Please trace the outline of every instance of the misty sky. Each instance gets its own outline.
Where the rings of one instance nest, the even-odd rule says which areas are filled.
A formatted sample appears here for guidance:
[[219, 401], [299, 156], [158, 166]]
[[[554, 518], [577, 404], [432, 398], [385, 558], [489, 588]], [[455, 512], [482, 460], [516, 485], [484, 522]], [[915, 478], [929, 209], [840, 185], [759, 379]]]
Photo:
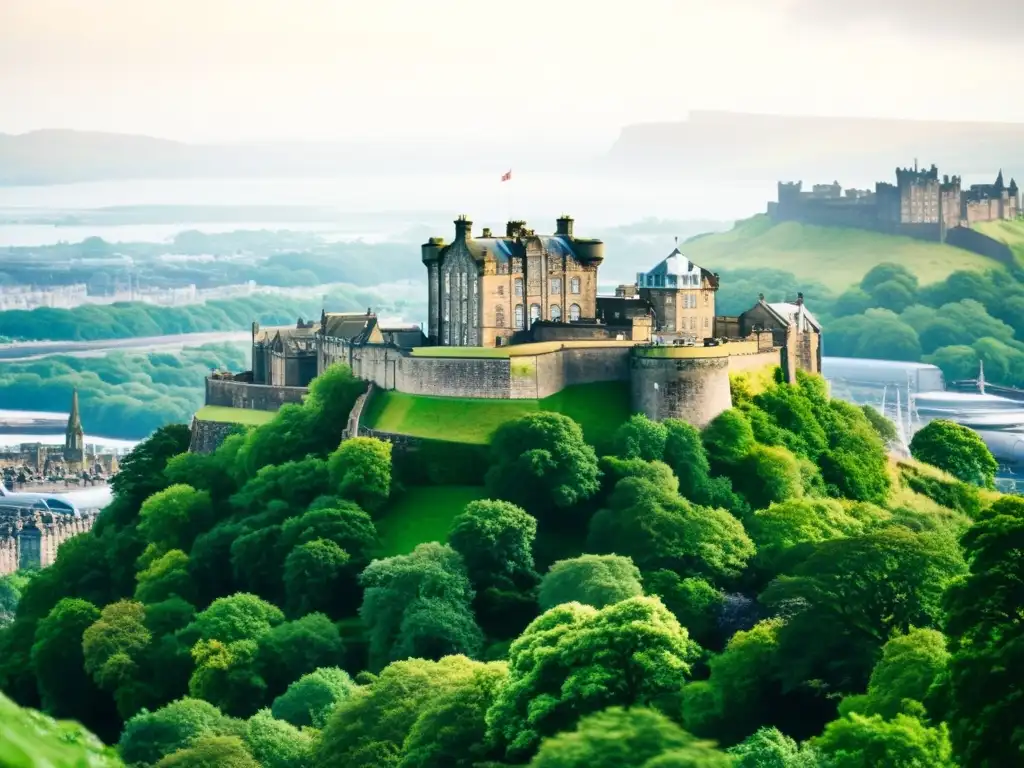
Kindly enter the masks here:
[[[0, 133], [55, 127], [139, 133], [192, 141], [430, 137], [472, 141], [546, 138], [598, 145], [610, 143], [626, 123], [682, 119], [690, 109], [1024, 122], [1024, 102], [1011, 97], [1021, 62], [1016, 47], [1024, 30], [1024, 1], [1002, 6], [998, 18], [974, 22], [962, 0], [563, 0], [185, 0], [0, 0]], [[1003, 66], [1001, 81], [986, 70]]]

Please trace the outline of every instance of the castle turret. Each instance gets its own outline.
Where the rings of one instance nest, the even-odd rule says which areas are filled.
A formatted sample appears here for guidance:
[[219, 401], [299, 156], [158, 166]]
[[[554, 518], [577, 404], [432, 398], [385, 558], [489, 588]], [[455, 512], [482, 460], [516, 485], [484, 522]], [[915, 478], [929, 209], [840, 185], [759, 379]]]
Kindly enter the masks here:
[[468, 219], [466, 215], [462, 214], [454, 221], [456, 233], [455, 237], [456, 241], [463, 240], [467, 240], [472, 238], [472, 221]]
[[556, 235], [560, 236], [573, 237], [573, 229], [574, 221], [572, 217], [566, 214], [564, 214], [556, 220]]
[[1004, 183], [1003, 173], [1001, 169], [1000, 169], [995, 182], [994, 186], [997, 192], [1001, 192], [1005, 188]]

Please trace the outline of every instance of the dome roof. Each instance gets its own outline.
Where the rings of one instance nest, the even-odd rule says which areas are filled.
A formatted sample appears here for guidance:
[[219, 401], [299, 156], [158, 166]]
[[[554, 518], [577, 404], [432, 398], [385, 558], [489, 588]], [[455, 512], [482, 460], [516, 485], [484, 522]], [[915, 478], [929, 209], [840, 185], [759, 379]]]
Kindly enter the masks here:
[[645, 274], [652, 275], [685, 275], [700, 274], [702, 270], [700, 266], [694, 263], [677, 248], [672, 251], [673, 252]]

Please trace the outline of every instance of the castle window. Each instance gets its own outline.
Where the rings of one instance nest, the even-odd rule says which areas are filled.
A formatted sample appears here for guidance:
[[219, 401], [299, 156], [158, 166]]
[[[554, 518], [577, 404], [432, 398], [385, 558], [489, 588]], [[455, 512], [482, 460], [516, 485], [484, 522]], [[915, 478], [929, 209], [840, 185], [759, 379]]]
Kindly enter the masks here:
[[580, 294], [580, 280], [577, 276], [570, 279], [570, 289], [571, 293], [576, 294]]
[[450, 294], [451, 290], [451, 274], [449, 271], [445, 271], [445, 280], [444, 287], [446, 294]]
[[504, 285], [498, 285], [497, 290], [497, 294], [500, 296], [504, 296]]
[[515, 312], [515, 330], [524, 330], [524, 308], [522, 304], [519, 304], [515, 306], [514, 314]]
[[553, 295], [559, 295], [561, 292], [561, 278], [552, 278], [550, 281], [550, 293]]
[[570, 305], [569, 316], [570, 322], [576, 322], [580, 320], [581, 313], [581, 309], [579, 305], [574, 303]]
[[550, 319], [554, 322], [561, 322], [561, 308], [558, 304], [553, 304], [550, 308]]
[[709, 304], [709, 298], [710, 298], [709, 294], [706, 290], [703, 294], [705, 307]]
[[523, 296], [523, 281], [520, 277], [514, 280], [514, 291], [516, 296]]
[[706, 330], [709, 326], [709, 319], [708, 317], [704, 317], [703, 325]]
[[539, 304], [530, 304], [530, 325], [541, 319], [541, 308]]
[[690, 319], [690, 329], [695, 331], [696, 327], [696, 318], [692, 317]]
[[503, 306], [498, 305], [495, 309], [495, 326], [501, 328], [505, 327], [505, 321], [504, 310]]

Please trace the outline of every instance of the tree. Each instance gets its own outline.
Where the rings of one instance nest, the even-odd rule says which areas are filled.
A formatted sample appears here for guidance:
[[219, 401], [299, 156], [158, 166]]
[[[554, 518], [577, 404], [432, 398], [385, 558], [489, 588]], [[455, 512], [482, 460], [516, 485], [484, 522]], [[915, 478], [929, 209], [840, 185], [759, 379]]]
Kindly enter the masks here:
[[461, 555], [470, 578], [478, 590], [493, 587], [507, 588], [530, 583], [536, 579], [532, 549], [537, 530], [537, 520], [518, 507], [508, 502], [489, 500], [471, 501], [462, 513], [455, 517], [448, 538], [449, 545]]
[[918, 277], [904, 265], [892, 262], [883, 262], [875, 266], [865, 274], [860, 283], [861, 289], [870, 293], [878, 286], [884, 283], [893, 282], [900, 284], [912, 293], [918, 291]]
[[267, 697], [267, 683], [260, 674], [257, 661], [258, 645], [254, 640], [238, 640], [227, 643], [216, 640], [201, 640], [193, 646], [191, 653], [195, 663], [195, 668], [189, 681], [189, 693], [192, 697], [210, 702], [226, 713], [239, 717], [248, 717], [261, 708]]
[[284, 614], [275, 606], [251, 594], [239, 593], [231, 596], [217, 599], [206, 609], [198, 614], [193, 622], [181, 632], [187, 640], [217, 640], [228, 643], [238, 640], [251, 640], [256, 639], [284, 620]]
[[346, 577], [350, 558], [348, 554], [332, 541], [321, 539], [299, 545], [289, 553], [284, 564], [284, 582], [286, 599], [290, 615], [301, 616], [313, 611], [324, 611], [339, 617], [342, 613], [334, 609], [336, 595], [346, 589]]
[[262, 677], [266, 680], [269, 694], [275, 696], [283, 693], [290, 683], [321, 667], [332, 667], [340, 664], [344, 657], [344, 645], [337, 628], [324, 614], [312, 613], [293, 621], [282, 623], [259, 637], [258, 663]]
[[[414, 659], [392, 663], [368, 684], [359, 688], [337, 705], [329, 718], [316, 751], [315, 765], [319, 768], [342, 766], [349, 768], [396, 768], [401, 764], [405, 745], [418, 721], [429, 708], [431, 703], [458, 689], [480, 683], [477, 674], [484, 665], [461, 656], [448, 656], [436, 662]], [[445, 733], [434, 733], [435, 738], [444, 739]]]
[[75, 723], [58, 721], [34, 710], [22, 709], [4, 695], [0, 693], [0, 720], [3, 724], [3, 765], [15, 768], [43, 766], [89, 766], [93, 768], [123, 768], [123, 764], [112, 750], [108, 748], [94, 735]]
[[552, 508], [565, 510], [593, 496], [599, 489], [599, 472], [596, 453], [585, 441], [580, 426], [566, 415], [550, 412], [535, 412], [502, 424], [494, 433], [491, 444], [493, 463], [486, 477], [487, 489], [496, 497], [517, 504], [529, 512], [537, 513]]
[[318, 669], [304, 675], [290, 685], [286, 691], [275, 699], [271, 709], [273, 716], [300, 728], [310, 726], [317, 729], [322, 729], [331, 712], [338, 703], [352, 694], [356, 687], [347, 673], [338, 667], [327, 667]]
[[680, 578], [679, 574], [666, 570], [657, 570], [643, 575], [644, 588], [647, 594], [658, 596], [694, 640], [704, 648], [719, 649], [721, 644], [718, 620], [725, 603], [725, 595], [701, 577]]
[[730, 768], [732, 761], [709, 743], [699, 741], [658, 711], [642, 707], [629, 708], [612, 707], [582, 718], [574, 731], [562, 733], [544, 740], [537, 754], [530, 763], [531, 768], [652, 768], [656, 766], [688, 768]]
[[299, 513], [318, 497], [329, 491], [331, 481], [327, 461], [311, 456], [305, 458], [261, 467], [230, 499], [231, 506], [241, 514], [248, 516], [257, 515], [266, 508], [269, 501], [280, 501], [286, 505], [286, 516]]
[[685, 575], [706, 575], [712, 577], [737, 576], [754, 552], [754, 547], [740, 522], [723, 510], [696, 507], [668, 488], [662, 488], [639, 478], [628, 478], [619, 482], [606, 508], [596, 513], [590, 523], [587, 546], [592, 553], [615, 553], [629, 557], [643, 570], [666, 568]]
[[802, 496], [804, 480], [798, 459], [792, 452], [781, 446], [769, 446], [757, 444], [752, 447], [734, 471], [734, 480], [737, 484], [738, 490], [743, 493], [754, 509], [769, 507], [771, 503]]
[[101, 533], [105, 525], [121, 527], [130, 523], [145, 500], [169, 485], [163, 474], [167, 462], [172, 458], [187, 451], [191, 437], [189, 426], [182, 424], [173, 424], [158, 429], [148, 438], [137, 445], [120, 463], [119, 470], [110, 483], [117, 503], [111, 505], [111, 512], [121, 514], [103, 514], [97, 521], [97, 533]]
[[944, 627], [952, 655], [949, 666], [947, 719], [957, 755], [965, 766], [1010, 765], [1020, 762], [1024, 733], [1024, 708], [1018, 671], [1024, 664], [1024, 627], [1020, 621], [1021, 585], [1024, 581], [1024, 560], [1020, 555], [1024, 534], [1024, 501], [1017, 497], [1002, 497], [983, 512], [960, 541], [971, 567], [965, 578], [951, 585], [944, 599], [946, 613]]
[[942, 535], [913, 533], [901, 527], [892, 526], [873, 533], [821, 542], [794, 570], [791, 576], [779, 576], [760, 597], [763, 603], [792, 614], [779, 634], [785, 672], [791, 682], [818, 678], [839, 691], [864, 689], [881, 647], [897, 632], [906, 633], [913, 627], [935, 627], [941, 615], [940, 599], [944, 588], [966, 569], [955, 543]]
[[314, 742], [313, 735], [307, 730], [301, 730], [282, 720], [275, 719], [268, 709], [259, 711], [248, 720], [244, 736], [244, 743], [261, 768], [307, 768], [312, 765]]
[[998, 466], [989, 449], [977, 433], [970, 429], [950, 421], [938, 419], [930, 422], [915, 434], [909, 445], [914, 458], [944, 470], [965, 482], [988, 488], [994, 487], [994, 476]]
[[733, 768], [817, 768], [821, 765], [819, 753], [808, 744], [800, 744], [773, 727], [768, 728], [762, 727], [742, 742], [730, 748], [728, 752], [734, 759]]
[[533, 622], [509, 650], [509, 681], [501, 689], [487, 716], [489, 737], [504, 749], [508, 759], [521, 760], [530, 757], [537, 749], [542, 738], [574, 726], [580, 717], [610, 706], [638, 706], [662, 703], [670, 707], [690, 672], [690, 666], [700, 650], [658, 598], [636, 597], [600, 609], [569, 603], [550, 609]]
[[204, 736], [231, 735], [239, 730], [236, 721], [224, 716], [214, 705], [202, 700], [183, 698], [152, 712], [140, 712], [126, 723], [118, 744], [118, 751], [127, 765], [153, 766], [165, 756], [187, 747]]
[[188, 747], [177, 751], [163, 758], [157, 763], [155, 768], [262, 768], [237, 736], [204, 736]]
[[717, 416], [706, 425], [702, 433], [702, 440], [710, 465], [717, 474], [738, 464], [755, 446], [754, 434], [749, 422], [742, 413], [734, 409], [728, 409]]
[[136, 600], [147, 604], [160, 602], [176, 596], [189, 601], [195, 600], [195, 586], [188, 569], [189, 559], [186, 553], [177, 548], [166, 552], [155, 559], [143, 570], [138, 572], [136, 577], [138, 582], [135, 594]]
[[289, 552], [294, 546], [320, 539], [332, 541], [350, 556], [353, 574], [357, 574], [370, 562], [372, 554], [379, 546], [377, 531], [370, 516], [354, 503], [329, 496], [323, 496], [314, 500], [304, 514], [284, 520], [281, 533], [281, 548]]
[[149, 670], [144, 670], [145, 656], [153, 637], [145, 622], [145, 608], [141, 603], [125, 600], [105, 606], [98, 619], [83, 632], [82, 643], [84, 668], [98, 687], [114, 696], [119, 714], [125, 721], [137, 712], [149, 698], [150, 692], [143, 679]]
[[653, 421], [643, 414], [634, 414], [616, 430], [613, 442], [615, 455], [627, 459], [641, 459], [645, 461], [661, 461], [664, 455], [667, 436], [667, 430], [664, 424]]
[[344, 441], [329, 457], [328, 466], [332, 488], [341, 498], [353, 501], [372, 514], [378, 512], [385, 504], [390, 494], [391, 486], [391, 457], [392, 447], [390, 442], [368, 437], [356, 437]]
[[187, 485], [174, 485], [151, 496], [142, 505], [139, 512], [139, 530], [148, 541], [154, 544], [162, 551], [173, 549], [188, 550], [197, 536], [212, 524], [214, 515], [209, 492], [199, 491]]
[[370, 667], [378, 670], [389, 661], [411, 656], [440, 658], [445, 655], [456, 653], [474, 654], [481, 645], [482, 637], [470, 609], [474, 593], [460, 555], [450, 547], [432, 542], [418, 545], [412, 553], [374, 561], [364, 571], [360, 579], [365, 591], [359, 614], [368, 628]]
[[734, 492], [730, 479], [724, 476], [712, 477], [708, 455], [702, 442], [701, 433], [693, 426], [680, 420], [669, 419], [663, 422], [667, 432], [664, 456], [664, 461], [672, 469], [679, 481], [679, 491], [682, 496], [699, 505], [725, 509], [731, 513], [741, 515], [745, 513], [746, 503]]
[[35, 572], [31, 571], [20, 571], [0, 576], [0, 631], [14, 622], [18, 603], [22, 592]]
[[644, 594], [639, 570], [629, 558], [616, 555], [582, 555], [576, 558], [558, 561], [552, 565], [541, 581], [538, 600], [543, 611], [564, 603], [577, 602], [598, 608]]
[[930, 728], [915, 718], [901, 714], [888, 721], [878, 716], [865, 717], [855, 713], [831, 722], [821, 736], [813, 739], [811, 743], [823, 756], [827, 765], [839, 768], [867, 768], [871, 766], [885, 766], [895, 768], [915, 768], [922, 766], [941, 768], [956, 768], [957, 764], [953, 759], [948, 734], [944, 724], [937, 728]]
[[860, 407], [862, 411], [879, 437], [886, 443], [894, 441], [897, 437], [897, 431], [894, 423], [877, 410], [874, 406], [866, 404]]
[[99, 691], [85, 672], [82, 645], [83, 634], [100, 616], [100, 611], [88, 601], [72, 598], [66, 598], [59, 601], [44, 619], [39, 622], [35, 632], [35, 640], [31, 650], [31, 663], [45, 710], [56, 718], [74, 718], [89, 724], [96, 723], [96, 715], [101, 715], [108, 700]]

